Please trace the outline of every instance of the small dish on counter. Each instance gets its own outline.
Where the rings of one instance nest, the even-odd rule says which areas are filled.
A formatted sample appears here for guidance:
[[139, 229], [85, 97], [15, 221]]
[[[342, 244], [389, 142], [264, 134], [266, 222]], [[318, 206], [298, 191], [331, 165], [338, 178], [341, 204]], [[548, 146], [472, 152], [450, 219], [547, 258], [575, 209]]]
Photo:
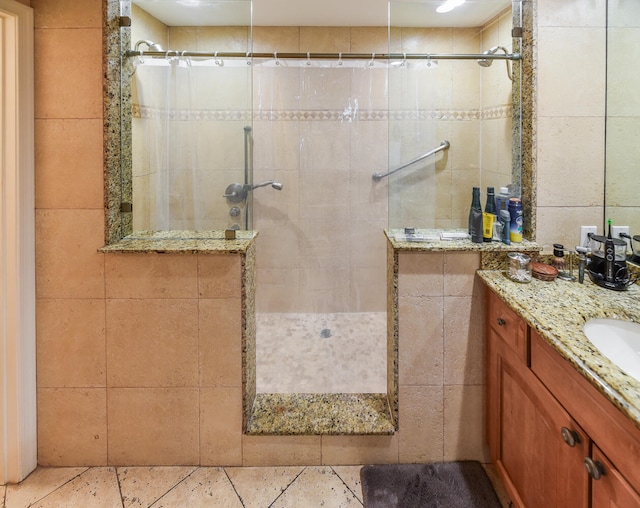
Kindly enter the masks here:
[[533, 277], [543, 281], [553, 281], [557, 278], [558, 274], [557, 268], [547, 264], [536, 262], [531, 264], [532, 272]]

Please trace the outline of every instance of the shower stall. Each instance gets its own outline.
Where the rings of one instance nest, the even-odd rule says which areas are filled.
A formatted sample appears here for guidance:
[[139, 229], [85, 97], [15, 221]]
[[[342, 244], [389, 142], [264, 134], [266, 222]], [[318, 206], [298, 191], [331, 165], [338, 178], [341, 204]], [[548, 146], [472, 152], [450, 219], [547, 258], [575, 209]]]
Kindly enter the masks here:
[[[135, 4], [132, 40], [141, 42], [128, 56], [133, 85], [133, 157], [130, 170], [135, 208], [131, 234], [152, 230], [211, 237], [230, 229], [256, 231], [256, 376], [258, 393], [387, 393], [387, 236], [397, 230], [466, 229], [471, 186], [509, 186], [519, 192], [519, 161], [512, 156], [512, 146], [520, 142], [513, 121], [519, 119], [517, 47], [512, 46], [512, 9], [503, 10], [478, 28], [430, 28], [396, 25], [393, 14], [412, 2], [391, 2], [389, 27], [264, 27], [238, 26], [163, 29]], [[305, 47], [310, 52], [280, 50]]]

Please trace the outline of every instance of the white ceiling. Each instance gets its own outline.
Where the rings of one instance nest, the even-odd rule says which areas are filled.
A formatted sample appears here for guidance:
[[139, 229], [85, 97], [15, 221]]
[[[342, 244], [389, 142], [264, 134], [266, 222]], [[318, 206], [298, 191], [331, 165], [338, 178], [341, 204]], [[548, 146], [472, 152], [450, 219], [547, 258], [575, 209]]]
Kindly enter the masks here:
[[[258, 26], [388, 26], [388, 0], [253, 0], [253, 25]], [[251, 0], [133, 0], [133, 2], [168, 26], [229, 26], [248, 25], [251, 14]], [[487, 21], [511, 5], [511, 0], [468, 0], [461, 6], [446, 14], [438, 14], [435, 9], [445, 0], [394, 0], [391, 7], [392, 24], [396, 26], [465, 27], [482, 26]]]

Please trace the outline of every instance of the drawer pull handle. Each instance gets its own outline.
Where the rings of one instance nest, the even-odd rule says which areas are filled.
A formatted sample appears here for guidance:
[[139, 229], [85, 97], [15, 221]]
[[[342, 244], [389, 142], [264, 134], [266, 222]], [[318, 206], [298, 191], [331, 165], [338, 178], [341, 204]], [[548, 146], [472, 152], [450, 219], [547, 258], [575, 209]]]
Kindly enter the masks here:
[[588, 473], [594, 480], [598, 480], [602, 476], [606, 474], [604, 466], [599, 462], [594, 460], [590, 457], [585, 457], [584, 462], [584, 466]]
[[497, 324], [502, 327], [502, 326], [506, 325], [506, 321], [502, 318], [501, 317], [497, 318]]
[[567, 445], [571, 447], [575, 447], [581, 440], [579, 434], [575, 431], [570, 430], [566, 427], [561, 427], [561, 434], [562, 438]]

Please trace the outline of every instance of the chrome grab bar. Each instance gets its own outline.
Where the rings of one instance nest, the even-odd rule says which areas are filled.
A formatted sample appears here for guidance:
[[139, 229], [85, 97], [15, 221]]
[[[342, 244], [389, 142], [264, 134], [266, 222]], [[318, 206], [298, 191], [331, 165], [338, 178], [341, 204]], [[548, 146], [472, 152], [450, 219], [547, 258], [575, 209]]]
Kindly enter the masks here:
[[440, 143], [438, 147], [422, 155], [417, 158], [406, 163], [394, 169], [384, 173], [377, 172], [372, 175], [372, 179], [377, 182], [403, 169], [437, 153], [441, 151], [446, 150], [450, 147], [449, 141], [445, 140]]
[[[253, 154], [252, 131], [252, 126], [244, 126], [244, 186], [243, 190], [244, 194], [241, 201], [245, 200], [247, 196], [247, 192], [246, 188], [251, 186], [250, 182], [251, 170], [253, 166]], [[249, 220], [252, 213], [252, 202], [248, 201], [246, 206], [245, 213], [245, 230], [249, 230]], [[225, 192], [225, 195], [232, 203], [234, 198], [229, 198]]]

